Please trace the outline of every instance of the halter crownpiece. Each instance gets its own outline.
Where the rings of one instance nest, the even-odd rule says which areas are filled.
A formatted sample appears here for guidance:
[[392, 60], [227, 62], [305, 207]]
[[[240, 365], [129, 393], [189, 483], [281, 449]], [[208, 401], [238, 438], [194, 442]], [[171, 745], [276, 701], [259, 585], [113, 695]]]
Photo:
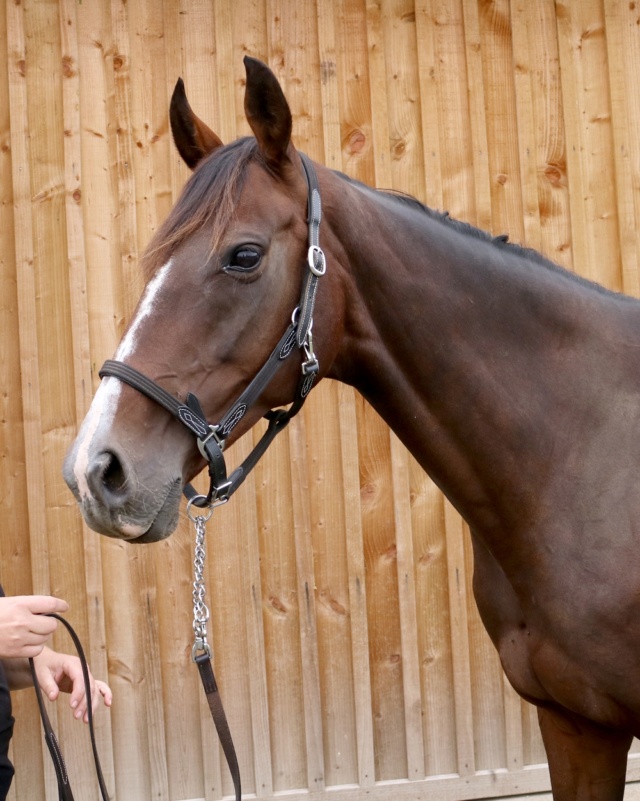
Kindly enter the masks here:
[[[319, 243], [319, 230], [321, 219], [321, 201], [316, 173], [312, 163], [306, 155], [299, 153], [303, 166], [308, 189], [308, 252], [299, 305], [293, 312], [290, 324], [264, 365], [240, 396], [216, 425], [209, 424], [196, 396], [189, 392], [183, 403], [135, 368], [116, 360], [106, 360], [99, 373], [100, 378], [115, 377], [131, 386], [160, 405], [183, 424], [196, 436], [199, 449], [208, 464], [210, 487], [206, 496], [199, 496], [190, 484], [185, 485], [182, 493], [198, 507], [224, 504], [238, 488], [277, 435], [299, 411], [312, 387], [319, 369], [319, 363], [313, 349], [312, 329], [314, 308], [319, 278], [326, 273], [326, 260]], [[272, 409], [264, 416], [269, 422], [266, 432], [241, 465], [228, 477], [223, 451], [227, 437], [257, 400], [285, 361], [297, 349], [305, 351], [295, 397], [289, 409]]]

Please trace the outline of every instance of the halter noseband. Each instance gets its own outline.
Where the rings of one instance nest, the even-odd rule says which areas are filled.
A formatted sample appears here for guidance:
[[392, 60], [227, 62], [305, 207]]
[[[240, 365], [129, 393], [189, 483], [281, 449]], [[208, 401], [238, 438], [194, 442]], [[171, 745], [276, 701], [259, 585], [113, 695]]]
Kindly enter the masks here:
[[[100, 378], [115, 377], [131, 386], [160, 405], [187, 427], [196, 436], [199, 449], [208, 464], [210, 486], [206, 496], [199, 495], [189, 483], [185, 486], [182, 493], [198, 507], [224, 504], [239, 487], [275, 437], [299, 411], [311, 389], [320, 366], [313, 350], [312, 335], [313, 316], [318, 280], [326, 271], [325, 256], [319, 245], [319, 229], [321, 218], [321, 201], [315, 169], [306, 155], [300, 153], [308, 188], [308, 242], [307, 269], [304, 276], [299, 306], [294, 310], [291, 323], [262, 368], [216, 426], [208, 424], [197, 396], [188, 393], [184, 404], [142, 373], [121, 361], [106, 360], [99, 373]], [[264, 417], [269, 421], [267, 429], [258, 443], [240, 466], [228, 478], [223, 451], [226, 439], [248, 410], [257, 400], [286, 359], [295, 351], [296, 347], [305, 351], [295, 398], [289, 408], [269, 410]]]

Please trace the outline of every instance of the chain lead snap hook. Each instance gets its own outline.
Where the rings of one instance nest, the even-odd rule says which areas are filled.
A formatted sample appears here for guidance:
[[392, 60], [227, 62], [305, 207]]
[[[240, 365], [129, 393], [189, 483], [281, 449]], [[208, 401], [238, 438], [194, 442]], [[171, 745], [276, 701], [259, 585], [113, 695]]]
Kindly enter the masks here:
[[212, 658], [212, 652], [211, 647], [208, 642], [204, 639], [196, 639], [192, 648], [191, 657], [192, 661], [196, 663], [198, 655], [199, 656], [205, 653], [208, 658]]

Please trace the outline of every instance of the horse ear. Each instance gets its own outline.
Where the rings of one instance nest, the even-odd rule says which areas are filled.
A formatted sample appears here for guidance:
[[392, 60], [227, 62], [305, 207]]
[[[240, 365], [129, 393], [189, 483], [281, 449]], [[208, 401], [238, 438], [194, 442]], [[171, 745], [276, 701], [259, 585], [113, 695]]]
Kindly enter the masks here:
[[258, 143], [261, 152], [266, 161], [271, 167], [278, 168], [286, 159], [291, 137], [292, 121], [290, 110], [283, 92], [273, 72], [263, 63], [245, 55], [244, 62], [247, 78], [244, 105], [246, 117]]
[[187, 99], [183, 81], [180, 77], [177, 82], [170, 102], [170, 123], [174, 141], [180, 155], [189, 168], [193, 170], [202, 159], [214, 150], [222, 146], [222, 141], [210, 128], [195, 115], [190, 106]]

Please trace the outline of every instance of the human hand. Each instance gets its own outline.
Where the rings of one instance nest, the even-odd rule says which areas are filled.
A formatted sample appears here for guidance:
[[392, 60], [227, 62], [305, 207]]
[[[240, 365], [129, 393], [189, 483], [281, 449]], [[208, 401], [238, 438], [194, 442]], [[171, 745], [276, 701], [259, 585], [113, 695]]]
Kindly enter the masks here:
[[[40, 654], [34, 658], [34, 666], [38, 682], [43, 692], [52, 701], [57, 699], [60, 692], [70, 693], [70, 705], [74, 713], [74, 717], [88, 722], [87, 700], [81, 663], [78, 657], [56, 652], [45, 646]], [[105, 682], [95, 679], [89, 669], [89, 677], [92, 705], [92, 714], [96, 711], [102, 698], [106, 707], [110, 707], [112, 702], [112, 691]]]
[[57, 620], [46, 615], [65, 612], [69, 609], [66, 601], [50, 596], [33, 595], [31, 596], [22, 596], [0, 597], [0, 659], [35, 657], [40, 654], [46, 642], [57, 627]]

